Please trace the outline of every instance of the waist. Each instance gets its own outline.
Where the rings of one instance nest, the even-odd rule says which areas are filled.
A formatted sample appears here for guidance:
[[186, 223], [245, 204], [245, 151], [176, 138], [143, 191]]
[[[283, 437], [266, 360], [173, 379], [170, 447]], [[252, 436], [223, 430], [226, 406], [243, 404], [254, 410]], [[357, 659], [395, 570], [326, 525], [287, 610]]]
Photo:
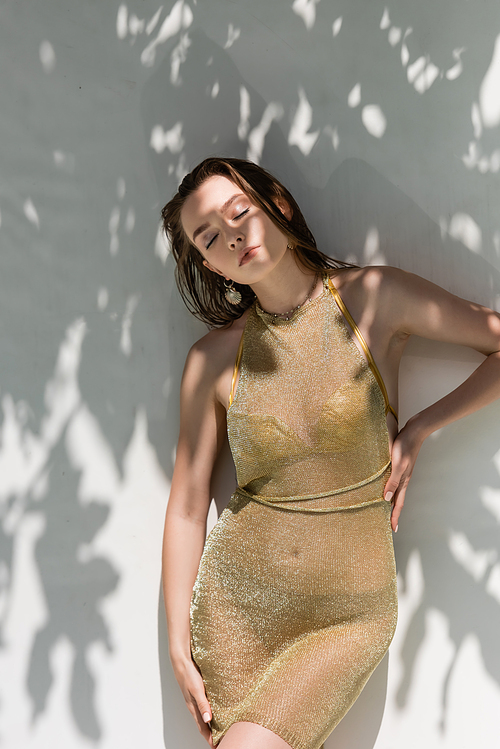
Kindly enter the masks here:
[[327, 491], [304, 495], [286, 496], [275, 496], [253, 493], [242, 487], [238, 486], [234, 494], [271, 507], [288, 511], [322, 513], [359, 508], [379, 502], [385, 502], [383, 495], [383, 490], [391, 469], [391, 460], [389, 459], [380, 469], [371, 475], [355, 483]]

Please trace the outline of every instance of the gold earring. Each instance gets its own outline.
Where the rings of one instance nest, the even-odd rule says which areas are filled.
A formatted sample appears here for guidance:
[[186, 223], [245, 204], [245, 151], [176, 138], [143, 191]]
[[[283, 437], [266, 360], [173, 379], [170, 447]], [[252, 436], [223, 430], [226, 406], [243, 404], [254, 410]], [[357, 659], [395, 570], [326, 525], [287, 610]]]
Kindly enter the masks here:
[[242, 298], [241, 294], [233, 285], [233, 280], [228, 280], [230, 281], [224, 280], [225, 290], [225, 297], [228, 302], [233, 305], [237, 305], [241, 302]]

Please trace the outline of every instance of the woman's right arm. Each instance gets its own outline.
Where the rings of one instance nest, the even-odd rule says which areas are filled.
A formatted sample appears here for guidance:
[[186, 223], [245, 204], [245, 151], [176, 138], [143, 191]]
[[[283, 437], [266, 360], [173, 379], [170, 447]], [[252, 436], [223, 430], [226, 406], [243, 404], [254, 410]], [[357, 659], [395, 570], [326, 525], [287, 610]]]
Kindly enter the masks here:
[[215, 397], [216, 373], [213, 358], [208, 356], [207, 345], [203, 339], [191, 348], [186, 362], [181, 387], [180, 431], [170, 495], [166, 515], [163, 548], [163, 566], [162, 575], [169, 641], [170, 657], [175, 675], [190, 711], [195, 719], [204, 738], [212, 745], [211, 733], [207, 723], [212, 717], [201, 676], [191, 657], [189, 612], [192, 592], [206, 536], [206, 521], [210, 504], [210, 482], [213, 466], [225, 434], [225, 410]]

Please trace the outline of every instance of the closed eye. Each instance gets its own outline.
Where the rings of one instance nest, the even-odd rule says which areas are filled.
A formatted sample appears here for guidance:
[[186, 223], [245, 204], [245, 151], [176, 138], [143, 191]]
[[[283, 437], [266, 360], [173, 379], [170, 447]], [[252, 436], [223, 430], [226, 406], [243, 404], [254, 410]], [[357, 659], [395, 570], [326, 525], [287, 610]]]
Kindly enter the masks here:
[[[250, 209], [248, 208], [247, 208], [231, 220], [236, 221], [241, 218], [248, 213]], [[218, 236], [218, 234], [217, 234], [213, 236], [205, 247], [207, 251]]]
[[205, 249], [208, 250], [216, 238], [217, 238], [218, 234], [214, 235], [206, 246]]
[[241, 213], [236, 216], [233, 220], [237, 220], [242, 217], [249, 212], [249, 208], [247, 208]]

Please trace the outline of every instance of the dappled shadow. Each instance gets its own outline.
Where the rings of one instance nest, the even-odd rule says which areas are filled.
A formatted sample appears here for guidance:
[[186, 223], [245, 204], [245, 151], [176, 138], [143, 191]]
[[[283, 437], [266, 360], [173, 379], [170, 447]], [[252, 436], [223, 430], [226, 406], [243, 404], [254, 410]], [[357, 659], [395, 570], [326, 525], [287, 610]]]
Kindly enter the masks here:
[[87, 664], [89, 646], [101, 642], [106, 649], [111, 650], [110, 634], [99, 608], [100, 603], [118, 584], [118, 574], [104, 557], [82, 558], [82, 545], [90, 544], [108, 516], [109, 508], [97, 500], [83, 505], [77, 499], [79, 478], [68, 461], [63, 436], [52, 452], [48, 474], [49, 489], [44, 500], [45, 531], [35, 544], [35, 557], [39, 573], [43, 581], [47, 610], [47, 623], [37, 632], [33, 645], [28, 676], [28, 687], [33, 703], [34, 720], [44, 710], [53, 679], [49, 661], [51, 651], [61, 636], [66, 638], [74, 648], [75, 655], [71, 680], [71, 704], [75, 720], [82, 733], [96, 740], [100, 738], [101, 732], [95, 706], [95, 682]]
[[[490, 261], [447, 232], [425, 209], [371, 164], [359, 157], [343, 156], [342, 143], [326, 157], [324, 141], [313, 147], [309, 155], [287, 142], [280, 117], [271, 120], [259, 153], [260, 162], [287, 182], [303, 207], [322, 246], [333, 256], [364, 264], [392, 264], [420, 274], [463, 296], [493, 305], [500, 290], [499, 272]], [[168, 199], [185, 171], [211, 152], [245, 157], [252, 148], [250, 134], [260, 126], [267, 105], [226, 52], [209, 38], [197, 25], [190, 33], [191, 50], [181, 68], [182, 84], [173, 84], [169, 75], [174, 40], [143, 90], [142, 103], [147, 138], [159, 122], [165, 132], [175, 132], [180, 136], [173, 147], [151, 155], [160, 193]], [[495, 451], [491, 439], [497, 423], [490, 419], [483, 429], [489, 450], [482, 444], [469, 458], [475, 470], [469, 474], [469, 487], [460, 479], [459, 488], [450, 480], [446, 491], [441, 485], [443, 476], [449, 475], [442, 461], [432, 490], [445, 496], [440, 508], [448, 507], [449, 514], [439, 516], [430, 500], [415, 502], [415, 509], [406, 511], [405, 526], [419, 529], [403, 540], [404, 553], [397, 553], [401, 583], [404, 587], [406, 563], [414, 549], [421, 550], [425, 589], [424, 596], [405, 634], [401, 655], [405, 669], [396, 697], [401, 708], [414, 674], [414, 659], [423, 641], [426, 611], [437, 606], [450, 621], [451, 636], [458, 649], [466, 634], [474, 631], [482, 644], [485, 662], [492, 676], [500, 682], [497, 659], [493, 657], [494, 641], [492, 635], [498, 623], [498, 603], [459, 566], [443, 542], [443, 531], [451, 524], [456, 532], [464, 531], [472, 543], [497, 549], [497, 544], [483, 533], [487, 510], [477, 506], [479, 479], [496, 488], [499, 478], [491, 463]], [[369, 690], [326, 745], [334, 747], [354, 734], [358, 746], [369, 749], [375, 742], [382, 717], [387, 669], [376, 673], [377, 690]], [[284, 85], [276, 85], [276, 96], [284, 112], [295, 110], [299, 80], [290, 75]], [[310, 78], [303, 84], [313, 113], [309, 130], [321, 132], [327, 121], [322, 110], [315, 108], [318, 84]], [[473, 534], [451, 501], [454, 490], [468, 503], [475, 496], [475, 520], [479, 525]], [[415, 89], [410, 87], [383, 105], [389, 124], [406, 98], [415, 100]], [[465, 438], [468, 431], [474, 432], [474, 423], [484, 424], [485, 413], [461, 424], [457, 444], [463, 440], [462, 450], [471, 445]], [[447, 457], [451, 470], [458, 458], [444, 434], [440, 439], [439, 457]], [[168, 716], [174, 683], [170, 677], [164, 681], [165, 712]], [[350, 125], [349, 139], [367, 137], [362, 122]], [[364, 709], [372, 717], [356, 732], [356, 711]], [[242, 118], [242, 87], [252, 107], [246, 120]], [[429, 548], [429, 523], [440, 531], [434, 547]], [[178, 302], [172, 299], [169, 315], [182, 322]], [[442, 136], [435, 132], [435, 142], [421, 145], [438, 150]], [[441, 715], [445, 715], [447, 685], [443, 685]], [[464, 613], [464, 598], [473, 602], [468, 615]], [[178, 348], [180, 336], [174, 336], [171, 345]], [[412, 512], [418, 513], [419, 523], [413, 524]], [[177, 363], [177, 374], [170, 372], [179, 380], [181, 364]], [[320, 161], [319, 175], [310, 176]], [[166, 258], [166, 268], [172, 271], [171, 258]], [[426, 465], [425, 450], [419, 462]], [[451, 591], [462, 591], [454, 599]]]
[[[54, 681], [50, 658], [58, 641], [67, 639], [74, 653], [69, 690], [70, 711], [81, 735], [95, 741], [106, 738], [96, 708], [97, 680], [87, 660], [94, 645], [108, 653], [114, 638], [101, 605], [119, 586], [120, 569], [101, 552], [85, 552], [109, 523], [112, 508], [110, 486], [83, 501], [79, 467], [67, 456], [67, 426], [81, 402], [94, 414], [117, 483], [124, 480], [123, 460], [140, 406], [144, 411], [148, 434], [166, 476], [171, 476], [178, 425], [178, 390], [186, 352], [206, 328], [189, 317], [175, 289], [173, 261], [157, 233], [159, 212], [185, 172], [210, 153], [253, 158], [281, 178], [298, 199], [323, 251], [362, 264], [391, 264], [416, 272], [467, 298], [495, 306], [499, 292], [500, 227], [490, 206], [498, 205], [497, 161], [498, 129], [484, 83], [500, 28], [497, 2], [399, 3], [393, 8], [377, 0], [234, 2], [113, 3], [97, 8], [94, 3], [69, 0], [24, 10], [22, 4], [3, 3], [0, 56], [9, 72], [1, 81], [5, 104], [0, 121], [0, 140], [6, 176], [0, 215], [3, 265], [0, 288], [6, 314], [2, 317], [2, 443], [0, 557], [0, 655], [13, 650], [12, 626], [21, 620], [18, 587], [39, 579], [39, 608], [30, 600], [31, 626], [23, 641], [30, 654], [24, 678], [37, 723], [46, 711]], [[481, 499], [483, 487], [500, 490], [494, 459], [499, 410], [493, 407], [446, 429], [424, 447], [413, 479], [396, 548], [402, 594], [409, 584], [409, 563], [419, 552], [424, 592], [401, 639], [401, 668], [394, 694], [396, 710], [407, 706], [418, 674], [417, 658], [427, 636], [426, 615], [436, 609], [445, 616], [456, 654], [469, 632], [477, 635], [486, 671], [500, 684], [500, 664], [495, 641], [500, 608], [488, 585], [499, 554], [497, 524]], [[386, 660], [325, 749], [353, 743], [360, 749], [373, 748], [381, 724], [388, 673]], [[162, 601], [158, 608], [165, 745], [193, 746], [199, 741], [167, 663]], [[65, 336], [78, 318], [85, 327], [78, 370], [65, 387]], [[21, 576], [14, 561], [30, 519], [41, 520], [29, 548], [34, 566]], [[482, 573], [473, 574], [454, 552], [457, 540], [466, 539], [472, 550], [490, 555]], [[212, 493], [221, 511], [235, 477], [227, 453]], [[442, 685], [439, 709], [445, 731], [450, 677]]]

